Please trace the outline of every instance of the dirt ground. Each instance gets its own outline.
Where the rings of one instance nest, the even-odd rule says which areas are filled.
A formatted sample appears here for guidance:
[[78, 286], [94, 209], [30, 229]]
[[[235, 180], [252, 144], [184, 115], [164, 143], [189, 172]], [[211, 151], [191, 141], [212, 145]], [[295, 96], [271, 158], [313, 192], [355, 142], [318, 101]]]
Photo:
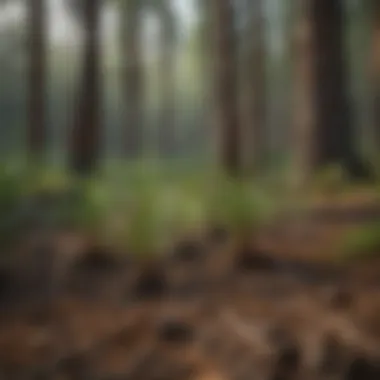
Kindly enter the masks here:
[[[340, 237], [360, 222], [360, 218], [339, 218], [339, 212], [333, 211], [334, 217], [311, 217], [266, 228], [255, 241], [256, 257], [240, 266], [235, 265], [236, 252], [229, 243], [205, 243], [199, 247], [183, 246], [172, 255], [156, 264], [149, 274], [145, 267], [131, 261], [115, 262], [98, 250], [84, 260], [74, 260], [75, 254], [57, 261], [57, 253], [51, 248], [40, 249], [27, 259], [25, 255], [10, 271], [0, 272], [1, 321], [0, 326], [0, 375], [5, 379], [71, 379], [212, 380], [304, 380], [332, 379], [368, 380], [380, 379], [380, 267], [376, 261], [342, 265], [333, 264], [331, 256]], [[75, 246], [79, 252], [85, 248], [76, 239], [66, 237], [59, 242], [61, 256], [64, 244], [68, 253]]]

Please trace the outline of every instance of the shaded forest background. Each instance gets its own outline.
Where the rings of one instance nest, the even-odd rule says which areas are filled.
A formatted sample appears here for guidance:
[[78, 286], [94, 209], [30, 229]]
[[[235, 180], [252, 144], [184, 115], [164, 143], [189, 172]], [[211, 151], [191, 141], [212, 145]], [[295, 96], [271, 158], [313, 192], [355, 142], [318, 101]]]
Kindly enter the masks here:
[[106, 379], [245, 380], [255, 378], [272, 380], [317, 379], [371, 380], [380, 378], [379, 354], [380, 340], [379, 254], [380, 250], [380, 1], [372, 0], [0, 0], [0, 377], [16, 379]]
[[[185, 12], [175, 2], [159, 0], [155, 2], [141, 1], [135, 6], [141, 8], [141, 29], [145, 39], [141, 46], [141, 61], [133, 76], [140, 76], [142, 94], [143, 120], [141, 124], [149, 150], [157, 150], [160, 131], [164, 131], [167, 123], [165, 151], [160, 156], [170, 156], [175, 144], [175, 156], [196, 161], [201, 156], [210, 158], [210, 149], [213, 145], [212, 119], [215, 109], [211, 94], [213, 68], [209, 64], [217, 60], [210, 55], [212, 34], [207, 32], [207, 9], [197, 1], [186, 0]], [[279, 163], [292, 152], [296, 141], [292, 133], [297, 108], [293, 94], [297, 63], [293, 44], [296, 24], [300, 17], [300, 9], [294, 1], [292, 6], [273, 0], [261, 4], [262, 21], [255, 33], [256, 9], [260, 2], [236, 1], [234, 12], [240, 93], [241, 114], [244, 118], [244, 100], [249, 96], [250, 86], [255, 87], [251, 72], [261, 71], [261, 80], [256, 95], [261, 98], [262, 128], [265, 132], [257, 144], [265, 147], [265, 161]], [[69, 36], [51, 40], [52, 25], [46, 21], [44, 81], [46, 120], [46, 149], [50, 160], [62, 162], [68, 151], [69, 131], [73, 128], [78, 97], [78, 84], [82, 79], [81, 59], [83, 53], [85, 30], [84, 19], [74, 2], [59, 6], [60, 18], [65, 20]], [[26, 4], [17, 0], [5, 2], [2, 7], [0, 53], [1, 71], [0, 104], [1, 133], [0, 152], [4, 158], [10, 155], [22, 157], [27, 144], [28, 116], [29, 66], [30, 60], [28, 16]], [[104, 1], [100, 4], [103, 22], [99, 34], [101, 55], [99, 84], [102, 88], [100, 118], [103, 154], [109, 159], [122, 158], [126, 148], [126, 130], [134, 128], [126, 119], [128, 110], [128, 91], [123, 72], [123, 60], [128, 60], [127, 42], [122, 32], [127, 16], [123, 20], [122, 2]], [[369, 3], [356, 1], [343, 1], [345, 60], [349, 69], [348, 92], [356, 134], [362, 151], [367, 157], [375, 154], [376, 148], [371, 84], [372, 14]], [[46, 20], [55, 8], [47, 3]], [[260, 55], [256, 61], [250, 61], [251, 53]], [[263, 46], [255, 48], [261, 37]], [[176, 138], [170, 137], [171, 131], [175, 131]], [[191, 23], [182, 22], [190, 16]], [[165, 65], [172, 67], [165, 71]], [[261, 48], [262, 52], [252, 52]]]

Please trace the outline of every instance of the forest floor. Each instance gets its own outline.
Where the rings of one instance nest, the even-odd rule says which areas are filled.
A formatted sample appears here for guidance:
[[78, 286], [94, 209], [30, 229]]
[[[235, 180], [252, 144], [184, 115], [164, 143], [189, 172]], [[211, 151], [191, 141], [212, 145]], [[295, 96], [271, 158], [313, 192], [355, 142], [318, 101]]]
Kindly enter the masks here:
[[58, 259], [49, 251], [34, 253], [45, 260], [23, 259], [13, 271], [17, 272], [18, 283], [4, 271], [0, 275], [1, 316], [0, 331], [0, 374], [5, 379], [32, 379], [231, 380], [291, 380], [344, 379], [359, 380], [380, 379], [380, 290], [380, 258], [363, 261], [335, 260], [341, 239], [360, 225], [380, 219], [380, 205], [365, 196], [355, 196], [338, 202], [333, 199], [316, 200], [314, 209], [292, 216], [286, 216], [273, 225], [264, 227], [255, 238], [255, 249], [265, 260], [238, 267], [234, 263], [235, 251], [229, 243], [208, 243], [200, 249], [185, 249], [157, 264], [159, 277], [144, 278], [141, 265], [128, 261], [116, 263], [101, 256], [81, 264], [68, 259], [70, 270], [61, 271], [62, 259]]

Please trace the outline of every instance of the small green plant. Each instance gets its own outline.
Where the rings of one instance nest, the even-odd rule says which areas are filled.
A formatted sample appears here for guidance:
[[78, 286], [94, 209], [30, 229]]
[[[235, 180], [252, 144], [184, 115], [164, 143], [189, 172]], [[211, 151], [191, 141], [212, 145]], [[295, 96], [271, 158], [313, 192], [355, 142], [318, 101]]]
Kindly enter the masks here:
[[110, 190], [106, 183], [99, 180], [84, 180], [75, 182], [69, 190], [63, 193], [53, 208], [55, 215], [55, 223], [59, 225], [63, 225], [96, 234], [101, 232], [105, 223], [111, 195]]
[[14, 168], [4, 165], [0, 169], [0, 212], [1, 216], [0, 221], [0, 244], [2, 248], [7, 248], [17, 237], [17, 235], [24, 226], [23, 219], [25, 198], [23, 192], [24, 186], [24, 182], [20, 175], [20, 172]]
[[[4, 203], [13, 208], [13, 213], [20, 224], [34, 228], [72, 228], [95, 233], [100, 226], [108, 206], [107, 202], [108, 192], [106, 183], [100, 179], [80, 180], [74, 180], [63, 169], [38, 166], [24, 168], [8, 178], [7, 183], [0, 184], [0, 192], [12, 185], [11, 190], [13, 201], [3, 199]], [[0, 175], [4, 180], [6, 178]]]
[[148, 259], [158, 254], [157, 250], [161, 249], [162, 237], [160, 234], [160, 224], [159, 226], [157, 203], [153, 193], [145, 188], [141, 188], [140, 193], [135, 197], [130, 216], [128, 230], [126, 235], [129, 247], [133, 253], [143, 259], [147, 258]]
[[168, 220], [168, 227], [175, 238], [190, 236], [194, 237], [204, 229], [206, 224], [206, 212], [204, 198], [201, 197], [201, 194], [179, 186], [174, 186], [164, 191], [164, 199], [162, 203], [163, 207], [163, 211], [166, 215], [166, 220]]
[[344, 260], [348, 260], [365, 259], [371, 258], [380, 257], [380, 223], [376, 222], [378, 223], [373, 223], [360, 227], [356, 230], [344, 236], [342, 243], [340, 259]]
[[226, 179], [220, 181], [209, 195], [210, 196], [208, 205], [209, 217], [218, 224], [226, 227], [235, 234], [240, 235], [248, 234], [252, 232], [270, 216], [274, 210], [272, 202], [256, 187], [249, 182], [243, 181], [233, 181]]
[[189, 180], [175, 180], [167, 181], [165, 177], [156, 176], [151, 173], [143, 176], [135, 181], [131, 189], [129, 220], [127, 229], [128, 233], [126, 239], [131, 250], [138, 256], [155, 255], [161, 252], [165, 252], [176, 239], [189, 235], [194, 236], [205, 224], [206, 216], [205, 199], [202, 195], [200, 183], [193, 178]]
[[144, 260], [149, 260], [160, 254], [165, 247], [169, 238], [167, 229], [168, 225], [167, 216], [162, 207], [163, 194], [164, 188], [158, 178], [150, 173], [146, 173], [138, 178], [131, 186], [130, 196], [128, 204], [129, 214], [125, 234], [127, 244], [132, 253]]
[[[369, 155], [369, 159], [373, 169], [375, 178], [376, 179], [376, 183], [379, 184], [380, 176], [380, 154], [377, 152], [375, 152]], [[362, 155], [365, 156], [365, 154]]]
[[331, 195], [335, 195], [340, 194], [347, 188], [348, 184], [347, 174], [345, 170], [342, 165], [338, 164], [334, 164], [327, 167], [318, 173], [317, 173], [313, 182], [314, 184], [313, 188], [324, 194]]
[[35, 166], [33, 167], [27, 167], [24, 174], [25, 179], [27, 183], [26, 184], [25, 191], [28, 196], [32, 196], [40, 194], [48, 194], [52, 195], [56, 194], [58, 195], [70, 189], [73, 183], [72, 179], [64, 169], [52, 167]]

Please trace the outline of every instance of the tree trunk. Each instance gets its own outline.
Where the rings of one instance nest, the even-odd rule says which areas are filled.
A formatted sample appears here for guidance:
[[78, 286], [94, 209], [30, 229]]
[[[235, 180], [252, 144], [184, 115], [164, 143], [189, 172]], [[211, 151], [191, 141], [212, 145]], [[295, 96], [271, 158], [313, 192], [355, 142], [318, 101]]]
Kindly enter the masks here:
[[177, 139], [175, 125], [175, 74], [176, 70], [175, 65], [174, 36], [173, 20], [171, 20], [171, 16], [166, 9], [162, 10], [160, 39], [161, 53], [159, 65], [159, 78], [160, 104], [158, 122], [158, 140], [160, 155], [163, 156], [171, 156], [176, 153], [176, 147]]
[[84, 0], [83, 9], [83, 21], [85, 33], [85, 42], [83, 63], [82, 70], [82, 80], [77, 114], [71, 142], [71, 168], [78, 174], [83, 175], [87, 175], [93, 172], [97, 167], [99, 158], [101, 125], [100, 72], [100, 50], [99, 46], [100, 22], [100, 0]]
[[298, 161], [306, 171], [313, 171], [330, 164], [340, 163], [350, 172], [355, 170], [357, 158], [354, 152], [354, 139], [352, 125], [352, 118], [348, 89], [348, 79], [344, 46], [344, 32], [343, 5], [341, 0], [300, 0], [300, 8], [301, 14], [298, 22], [296, 38], [297, 45], [296, 74], [296, 131], [295, 138], [298, 155]]
[[372, 24], [372, 47], [371, 68], [371, 72], [373, 95], [373, 102], [374, 131], [374, 135], [376, 139], [376, 146], [378, 150], [380, 147], [380, 3], [377, 1], [373, 1]]
[[40, 158], [45, 152], [47, 141], [46, 118], [45, 110], [46, 100], [46, 42], [47, 38], [46, 21], [46, 4], [45, 0], [29, 1], [29, 38], [30, 60], [29, 83], [29, 125], [27, 137], [27, 142], [28, 152], [32, 158]]
[[348, 96], [349, 96], [347, 68], [344, 47], [344, 9], [342, 0], [314, 0], [312, 6], [313, 17], [312, 21], [315, 32], [315, 59], [314, 63], [316, 75], [316, 102], [318, 123], [316, 131], [316, 146], [315, 165], [321, 166], [339, 161], [349, 169], [352, 161], [354, 139], [352, 125], [352, 112]]
[[[212, 3], [208, 0], [197, 0], [197, 6], [200, 12], [199, 29], [199, 49], [198, 54], [199, 80], [201, 84], [201, 96], [197, 103], [201, 105], [201, 124], [198, 129], [197, 127], [198, 143], [200, 138], [206, 142], [202, 145], [202, 152], [205, 148], [210, 149], [209, 145], [206, 141], [214, 141], [213, 135], [214, 131], [209, 125], [213, 125], [214, 119], [213, 105], [216, 105], [215, 98], [215, 93], [213, 90], [213, 69], [214, 55], [212, 49], [209, 48], [213, 46], [213, 40]], [[211, 156], [214, 155], [216, 146], [212, 146], [212, 152]]]
[[314, 141], [314, 133], [317, 126], [316, 122], [315, 92], [315, 73], [313, 69], [314, 59], [314, 33], [312, 23], [310, 0], [298, 0], [298, 6], [299, 16], [296, 25], [294, 38], [293, 53], [295, 57], [294, 78], [295, 102], [294, 106], [295, 110], [295, 126], [292, 139], [294, 146], [293, 156], [295, 161], [295, 174], [297, 174], [297, 178], [295, 178], [295, 186], [301, 186], [307, 182], [312, 171], [312, 164], [314, 161], [314, 145], [316, 145], [316, 141]]
[[122, 4], [121, 21], [121, 41], [122, 45], [121, 50], [123, 69], [122, 77], [124, 78], [124, 104], [125, 108], [124, 127], [124, 147], [123, 152], [125, 157], [135, 159], [141, 154], [143, 147], [144, 130], [143, 109], [143, 69], [142, 46], [141, 36], [142, 32], [142, 25], [140, 12], [142, 3], [137, 0], [123, 0]]
[[250, 172], [259, 170], [267, 152], [266, 147], [268, 143], [266, 120], [266, 67], [265, 63], [266, 50], [265, 35], [264, 12], [264, 4], [262, 0], [252, 0], [248, 6], [249, 16], [248, 32], [246, 46], [245, 50], [246, 52], [244, 74], [244, 84], [246, 87], [244, 93], [245, 127], [245, 134], [247, 137], [244, 141], [246, 145], [245, 150], [247, 153], [247, 168]]
[[222, 167], [228, 175], [235, 177], [239, 176], [241, 168], [240, 151], [240, 131], [238, 111], [237, 84], [237, 62], [234, 26], [234, 14], [231, 2], [230, 0], [211, 0], [214, 26], [214, 43], [215, 51], [214, 60], [215, 64], [214, 71], [215, 109], [218, 128], [220, 132], [220, 156]]

